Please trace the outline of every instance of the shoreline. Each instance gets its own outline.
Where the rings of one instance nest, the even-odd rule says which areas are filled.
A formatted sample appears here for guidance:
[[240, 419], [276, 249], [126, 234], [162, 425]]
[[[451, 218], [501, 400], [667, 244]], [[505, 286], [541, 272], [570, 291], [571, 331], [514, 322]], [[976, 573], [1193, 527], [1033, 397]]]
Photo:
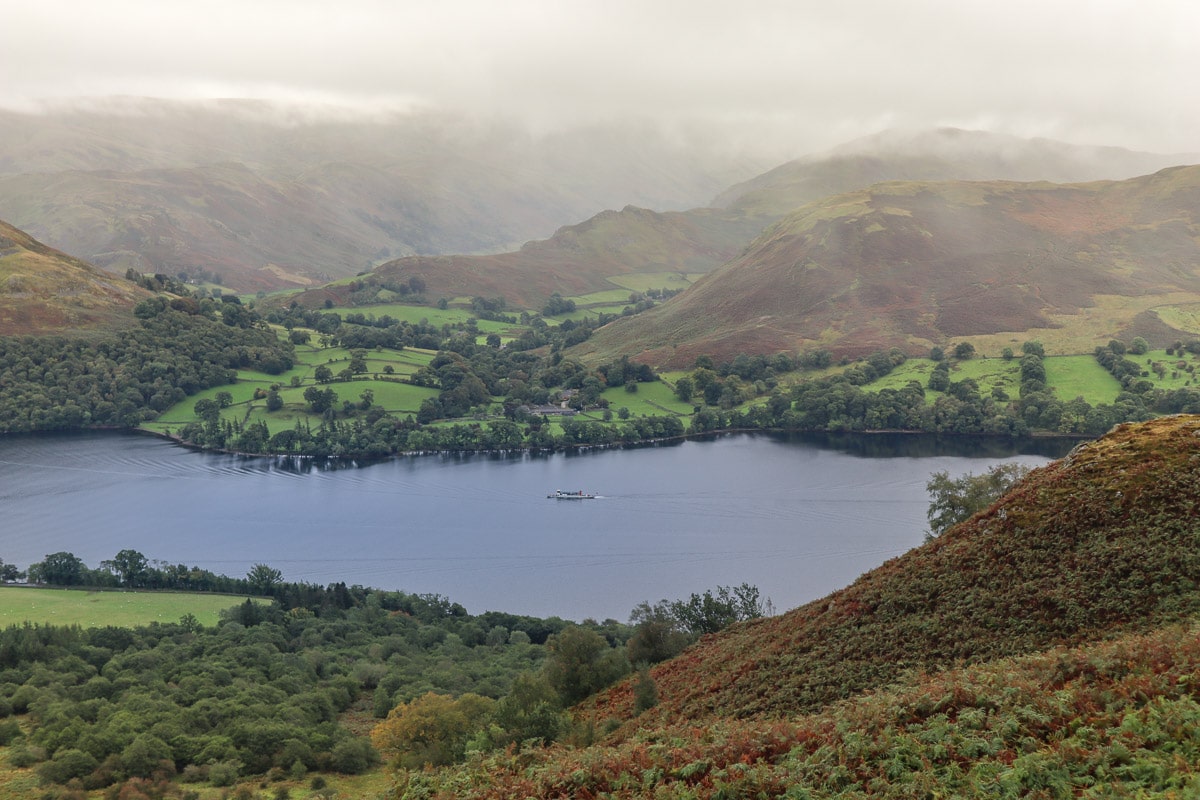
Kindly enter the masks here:
[[677, 436], [661, 437], [633, 442], [590, 444], [564, 444], [551, 447], [536, 446], [495, 449], [474, 448], [403, 451], [383, 456], [360, 454], [347, 454], [336, 456], [320, 456], [307, 454], [270, 452], [254, 453], [228, 449], [207, 448], [182, 439], [177, 435], [140, 428], [115, 429], [107, 427], [103, 430], [121, 430], [162, 439], [192, 451], [255, 458], [293, 458], [313, 461], [322, 460], [368, 460], [375, 462], [401, 458], [431, 455], [584, 452], [589, 450], [632, 449], [733, 434], [815, 435], [892, 436], [922, 436], [1005, 441], [1062, 439], [1082, 442], [1098, 438], [1080, 434], [1065, 434], [1038, 432], [1019, 437], [994, 434], [966, 433], [945, 433], [900, 429], [878, 429], [859, 431], [838, 431], [773, 428], [727, 428], [698, 432], [686, 432]]

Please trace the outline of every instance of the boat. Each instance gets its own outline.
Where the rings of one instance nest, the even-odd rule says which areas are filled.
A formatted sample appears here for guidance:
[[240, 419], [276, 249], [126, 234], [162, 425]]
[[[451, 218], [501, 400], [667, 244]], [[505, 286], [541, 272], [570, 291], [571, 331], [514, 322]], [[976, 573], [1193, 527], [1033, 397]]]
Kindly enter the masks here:
[[596, 499], [596, 494], [586, 493], [582, 491], [572, 492], [565, 492], [557, 489], [554, 494], [548, 495], [548, 499]]

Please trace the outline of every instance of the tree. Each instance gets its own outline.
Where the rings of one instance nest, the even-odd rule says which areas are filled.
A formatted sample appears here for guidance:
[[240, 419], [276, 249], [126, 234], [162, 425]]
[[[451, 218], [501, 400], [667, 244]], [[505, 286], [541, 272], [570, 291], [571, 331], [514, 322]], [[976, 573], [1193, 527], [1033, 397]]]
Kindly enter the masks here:
[[17, 566], [13, 564], [7, 564], [0, 558], [0, 582], [13, 582], [21, 580], [24, 577], [25, 573], [19, 570]]
[[572, 706], [614, 682], [629, 672], [629, 665], [623, 653], [609, 646], [604, 637], [594, 631], [576, 626], [569, 626], [548, 639], [546, 644], [548, 655], [543, 669], [547, 682], [558, 693], [565, 705]]
[[933, 370], [930, 374], [927, 385], [930, 390], [944, 392], [949, 388], [950, 382], [948, 368], [942, 368], [947, 362], [939, 362], [938, 367]]
[[925, 487], [932, 498], [926, 515], [931, 525], [927, 538], [935, 538], [954, 526], [990, 506], [1030, 472], [1030, 468], [1021, 464], [1000, 464], [980, 475], [968, 474], [956, 479], [951, 479], [947, 471], [934, 472]]
[[691, 401], [695, 388], [693, 381], [688, 377], [684, 376], [676, 381], [675, 389], [675, 393], [679, 400], [686, 403]]
[[658, 704], [659, 696], [657, 686], [650, 673], [648, 666], [643, 665], [638, 672], [638, 676], [634, 685], [635, 713], [640, 714]]
[[118, 577], [119, 583], [123, 586], [131, 588], [142, 585], [145, 580], [149, 563], [145, 556], [136, 550], [124, 549], [117, 553], [111, 561], [104, 562], [102, 565]]
[[633, 609], [630, 616], [630, 623], [636, 626], [635, 631], [626, 644], [628, 658], [632, 664], [657, 663], [678, 655], [689, 644], [689, 637], [679, 621], [672, 613], [671, 605], [664, 600], [652, 606], [647, 602], [643, 602]]
[[1132, 339], [1129, 346], [1129, 353], [1136, 355], [1142, 355], [1149, 351], [1149, 344], [1143, 337], [1137, 336]]
[[338, 398], [337, 394], [331, 387], [323, 390], [315, 386], [309, 386], [302, 395], [314, 413], [320, 414], [333, 407], [336, 403]]
[[282, 583], [283, 577], [281, 571], [259, 562], [247, 573], [246, 579], [252, 590], [257, 594], [266, 596], [273, 594], [275, 588]]
[[533, 741], [543, 745], [553, 742], [568, 728], [569, 720], [561, 709], [560, 699], [543, 675], [526, 672], [517, 675], [508, 694], [496, 704], [493, 721], [497, 730], [492, 733], [492, 744], [498, 746]]
[[29, 578], [31, 582], [55, 585], [77, 585], [82, 584], [86, 568], [83, 562], [72, 553], [62, 551], [47, 555], [43, 561], [29, 566]]
[[976, 351], [973, 345], [969, 342], [962, 342], [955, 346], [955, 357], [960, 360], [967, 360], [973, 357]]
[[736, 622], [760, 617], [769, 612], [769, 604], [762, 603], [758, 588], [746, 583], [736, 587], [717, 587], [716, 591], [706, 590], [703, 595], [693, 593], [687, 601], [677, 600], [669, 604], [671, 613], [683, 628], [696, 635], [714, 633]]
[[456, 700], [448, 695], [431, 692], [394, 708], [371, 732], [371, 740], [377, 750], [402, 768], [418, 769], [426, 765], [442, 766], [454, 763], [463, 757], [467, 740], [490, 721], [495, 701], [475, 694], [465, 694]]

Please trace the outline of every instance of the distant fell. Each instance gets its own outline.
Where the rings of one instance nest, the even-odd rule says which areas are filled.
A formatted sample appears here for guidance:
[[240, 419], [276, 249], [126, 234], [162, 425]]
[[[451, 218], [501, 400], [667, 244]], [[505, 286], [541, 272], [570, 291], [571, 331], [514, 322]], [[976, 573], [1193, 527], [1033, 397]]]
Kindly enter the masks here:
[[[931, 542], [866, 573], [851, 586], [785, 614], [738, 625], [707, 638], [651, 671], [659, 692], [659, 704], [638, 718], [637, 726], [648, 727], [685, 720], [757, 716], [782, 717], [819, 709], [833, 702], [898, 681], [904, 674], [974, 663], [1106, 638], [1120, 632], [1144, 631], [1200, 613], [1200, 525], [1196, 517], [1196, 498], [1200, 496], [1200, 417], [1179, 416], [1122, 426], [1030, 475], [997, 503]], [[600, 718], [633, 719], [632, 682], [608, 691], [582, 712]]]
[[991, 182], [889, 182], [810, 203], [771, 226], [740, 255], [661, 307], [602, 328], [578, 352], [603, 357], [627, 355], [659, 365], [687, 366], [701, 353], [718, 358], [821, 347], [843, 355], [858, 355], [892, 347], [919, 354], [952, 338], [990, 336], [995, 348], [1037, 336], [1037, 331], [1059, 330], [1076, 352], [1085, 352], [1117, 335], [1146, 332], [1161, 338], [1178, 334], [1160, 315], [1161, 310], [1200, 301], [1200, 168], [1189, 165], [1127, 180], [1074, 184]]
[[71, 332], [127, 325], [133, 321], [132, 307], [151, 294], [124, 279], [104, 272], [85, 262], [48, 247], [13, 226], [0, 221], [0, 335], [33, 334]]
[[[738, 254], [767, 221], [735, 212], [707, 209], [665, 213], [629, 206], [620, 211], [604, 211], [578, 224], [562, 227], [548, 239], [528, 243], [518, 250], [494, 255], [414, 256], [389, 261], [373, 271], [377, 277], [401, 283], [417, 277], [425, 283], [427, 297], [504, 297], [511, 308], [538, 308], [554, 293], [568, 296], [615, 288], [606, 278], [631, 273], [674, 272], [707, 272]], [[289, 297], [309, 306], [329, 298], [341, 304], [349, 293], [349, 286], [333, 286]]]
[[1029, 139], [983, 131], [949, 128], [930, 129], [892, 129], [843, 144], [831, 150], [791, 161], [721, 192], [711, 203], [714, 207], [737, 209], [756, 214], [783, 215], [818, 199], [889, 181], [1008, 180], [1066, 183], [1126, 179], [1183, 164], [1200, 163], [1200, 154], [1153, 154], [1112, 147], [1084, 146], [1046, 139]]

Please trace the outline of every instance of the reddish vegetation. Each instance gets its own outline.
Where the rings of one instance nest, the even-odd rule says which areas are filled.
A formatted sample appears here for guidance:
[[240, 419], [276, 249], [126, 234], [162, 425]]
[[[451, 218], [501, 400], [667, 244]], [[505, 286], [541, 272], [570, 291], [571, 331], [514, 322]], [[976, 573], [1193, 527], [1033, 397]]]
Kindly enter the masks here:
[[1172, 796], [1170, 789], [1194, 784], [1200, 759], [1200, 707], [1194, 695], [1200, 652], [1194, 616], [1200, 611], [1200, 549], [1196, 521], [1200, 484], [1200, 416], [1179, 416], [1119, 428], [1031, 475], [1000, 501], [936, 540], [874, 570], [840, 592], [779, 617], [742, 624], [710, 637], [652, 670], [660, 704], [635, 717], [630, 680], [576, 709], [576, 717], [602, 726], [610, 718], [621, 724], [604, 742], [591, 747], [509, 752], [441, 773], [400, 775], [395, 797], [412, 788], [430, 797], [608, 797], [711, 798], [734, 797], [1091, 797], [1082, 787], [1098, 787], [1105, 796]]
[[0, 221], [0, 335], [50, 333], [126, 324], [132, 319], [131, 311], [134, 305], [150, 294], [122, 278], [105, 273], [86, 263], [41, 244], [19, 230]]

